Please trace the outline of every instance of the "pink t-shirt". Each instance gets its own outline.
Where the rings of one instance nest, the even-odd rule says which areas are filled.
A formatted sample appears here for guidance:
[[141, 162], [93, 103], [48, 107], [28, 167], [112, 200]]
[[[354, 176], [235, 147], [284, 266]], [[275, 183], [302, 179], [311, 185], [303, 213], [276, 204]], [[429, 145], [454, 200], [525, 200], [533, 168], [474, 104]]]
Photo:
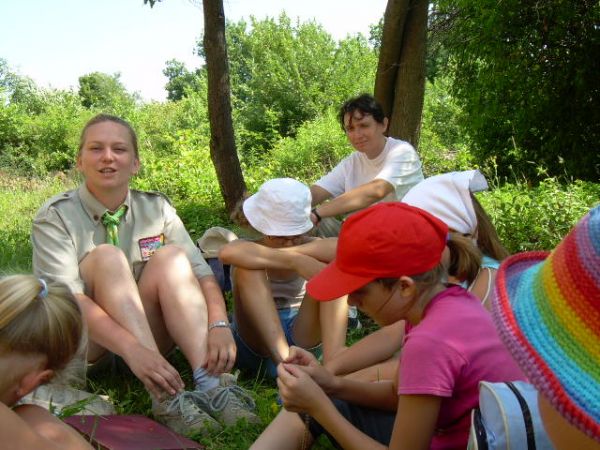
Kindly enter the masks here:
[[480, 300], [459, 286], [447, 288], [436, 296], [426, 308], [422, 321], [414, 327], [408, 324], [401, 356], [398, 383], [398, 394], [427, 394], [443, 397], [435, 434], [431, 442], [431, 449], [463, 449], [467, 446], [471, 410], [478, 405], [478, 385], [480, 381], [502, 381], [525, 380], [524, 376], [500, 340], [490, 315], [482, 306]]

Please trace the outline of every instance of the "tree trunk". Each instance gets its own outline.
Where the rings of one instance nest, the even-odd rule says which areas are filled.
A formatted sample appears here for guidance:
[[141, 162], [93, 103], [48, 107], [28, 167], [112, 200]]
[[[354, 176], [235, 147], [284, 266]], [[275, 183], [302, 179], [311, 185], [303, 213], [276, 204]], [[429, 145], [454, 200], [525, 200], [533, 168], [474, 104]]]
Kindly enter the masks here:
[[428, 0], [413, 0], [408, 13], [403, 36], [399, 67], [396, 80], [394, 102], [388, 131], [390, 135], [398, 137], [409, 142], [416, 148], [418, 147], [424, 97], [425, 83], [425, 64], [427, 29]]
[[388, 0], [384, 16], [384, 20], [378, 65], [375, 83], [374, 96], [382, 106], [386, 117], [391, 117], [393, 109], [394, 97], [394, 92], [402, 47], [402, 38], [410, 1], [408, 0]]
[[210, 152], [226, 207], [227, 211], [231, 214], [237, 202], [242, 198], [246, 188], [236, 149], [232, 122], [229, 73], [225, 34], [225, 20], [222, 0], [203, 0], [204, 24], [204, 38], [203, 43], [206, 61], [208, 86], [208, 111], [211, 137], [210, 142]]
[[375, 97], [382, 104], [385, 114], [390, 120], [388, 135], [398, 137], [411, 143], [416, 148], [418, 144], [422, 113], [425, 82], [425, 65], [428, 0], [388, 0], [384, 18], [384, 25], [375, 85]]

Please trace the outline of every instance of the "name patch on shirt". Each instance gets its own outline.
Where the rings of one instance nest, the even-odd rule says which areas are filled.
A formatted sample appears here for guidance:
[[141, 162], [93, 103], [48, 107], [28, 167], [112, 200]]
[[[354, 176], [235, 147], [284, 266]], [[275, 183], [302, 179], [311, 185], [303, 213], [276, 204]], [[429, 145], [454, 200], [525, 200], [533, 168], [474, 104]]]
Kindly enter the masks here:
[[143, 238], [138, 241], [141, 253], [142, 261], [148, 261], [153, 254], [161, 247], [164, 245], [164, 234], [159, 234], [161, 235], [151, 237]]

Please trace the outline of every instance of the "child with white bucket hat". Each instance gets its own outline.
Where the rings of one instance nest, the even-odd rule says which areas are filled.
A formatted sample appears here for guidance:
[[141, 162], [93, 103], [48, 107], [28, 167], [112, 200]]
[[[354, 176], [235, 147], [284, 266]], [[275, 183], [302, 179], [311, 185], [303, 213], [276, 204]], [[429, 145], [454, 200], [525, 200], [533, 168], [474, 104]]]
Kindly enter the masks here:
[[318, 350], [322, 341], [324, 359], [329, 358], [342, 349], [345, 343], [347, 307], [344, 297], [329, 304], [317, 303], [306, 294], [305, 285], [307, 280], [320, 271], [333, 258], [335, 251], [335, 239], [319, 239], [306, 235], [314, 227], [310, 218], [311, 194], [307, 186], [292, 178], [280, 178], [266, 181], [254, 195], [245, 200], [242, 206], [243, 220], [261, 235], [256, 241], [238, 240], [224, 246], [218, 255], [221, 261], [233, 267], [232, 274], [234, 305], [234, 318], [232, 326], [238, 348], [236, 366], [256, 371], [263, 371], [272, 376], [276, 376], [276, 365], [287, 357], [290, 345], [296, 345], [309, 349]]

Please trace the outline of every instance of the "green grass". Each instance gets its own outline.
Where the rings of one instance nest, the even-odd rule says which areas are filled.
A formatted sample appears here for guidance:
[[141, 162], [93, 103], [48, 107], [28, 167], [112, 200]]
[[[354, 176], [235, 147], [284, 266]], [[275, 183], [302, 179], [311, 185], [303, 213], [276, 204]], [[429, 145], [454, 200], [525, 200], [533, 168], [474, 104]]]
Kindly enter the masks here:
[[[575, 182], [567, 185], [560, 185], [554, 180], [548, 180], [535, 188], [530, 188], [525, 181], [502, 186], [480, 196], [483, 204], [496, 224], [501, 237], [512, 251], [519, 251], [540, 248], [553, 248], [573, 224], [600, 198], [600, 184]], [[5, 172], [0, 174], [0, 229], [4, 230], [0, 237], [0, 272], [31, 272], [31, 244], [29, 238], [32, 219], [41, 205], [53, 195], [76, 185], [77, 181], [62, 176], [39, 180], [20, 177]], [[235, 449], [248, 448], [264, 428], [278, 412], [276, 383], [272, 380], [258, 379], [247, 373], [242, 373], [239, 380], [241, 385], [251, 391], [256, 401], [262, 425], [239, 424], [199, 440], [208, 449]], [[124, 414], [150, 414], [151, 407], [150, 400], [140, 381], [125, 369], [114, 373], [109, 370], [90, 377], [87, 389], [98, 394], [106, 394], [113, 400], [118, 412]], [[188, 212], [183, 215], [186, 225], [208, 223], [215, 219], [223, 221], [223, 210], [206, 201], [204, 209], [199, 209], [192, 199], [176, 204], [178, 210]], [[171, 360], [186, 382], [191, 385], [190, 370], [181, 354], [177, 352]], [[375, 326], [367, 318], [360, 317], [366, 328], [349, 333], [348, 343], [354, 342]], [[333, 448], [323, 437], [314, 447], [318, 449]], [[191, 233], [193, 238], [197, 238], [204, 230], [198, 229]]]
[[6, 172], [0, 172], [0, 221], [2, 232], [0, 240], [0, 270], [4, 272], [26, 272], [31, 271], [31, 259], [32, 249], [30, 239], [30, 232], [32, 220], [36, 212], [45, 201], [55, 194], [71, 188], [75, 184], [62, 176], [49, 178], [45, 180], [31, 179], [13, 176]]
[[[0, 236], [0, 273], [25, 273], [31, 271], [31, 259], [32, 249], [30, 239], [30, 232], [32, 220], [40, 206], [53, 195], [75, 187], [77, 182], [61, 176], [40, 180], [13, 176], [5, 172], [0, 174], [0, 226], [4, 231]], [[247, 373], [242, 373], [239, 379], [240, 385], [251, 391], [257, 405], [258, 413], [263, 423], [259, 425], [242, 423], [205, 437], [191, 437], [204, 444], [207, 450], [248, 448], [264, 428], [275, 416], [281, 407], [277, 403], [277, 390], [275, 382], [269, 379], [258, 379]], [[151, 402], [141, 382], [125, 367], [119, 367], [116, 372], [108, 369], [90, 376], [87, 388], [90, 392], [110, 396], [119, 414], [142, 414], [151, 416]], [[190, 369], [181, 353], [177, 351], [170, 360], [180, 372], [187, 385], [191, 388], [192, 380]], [[322, 439], [313, 447], [319, 449], [333, 449], [329, 443]]]

